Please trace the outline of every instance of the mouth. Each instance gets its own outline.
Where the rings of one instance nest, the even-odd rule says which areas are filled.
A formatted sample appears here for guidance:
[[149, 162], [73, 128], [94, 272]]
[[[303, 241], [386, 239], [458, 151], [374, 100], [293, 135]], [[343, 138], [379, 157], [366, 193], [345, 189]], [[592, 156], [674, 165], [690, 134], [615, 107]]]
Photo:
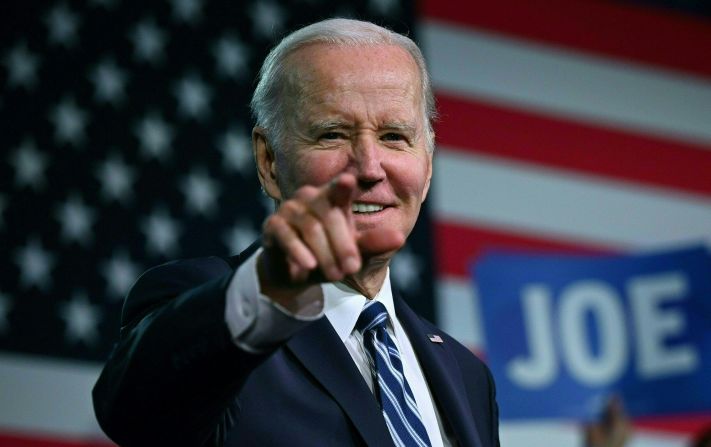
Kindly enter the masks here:
[[369, 214], [376, 213], [383, 210], [385, 207], [381, 205], [369, 203], [354, 202], [352, 205], [352, 212], [355, 214]]

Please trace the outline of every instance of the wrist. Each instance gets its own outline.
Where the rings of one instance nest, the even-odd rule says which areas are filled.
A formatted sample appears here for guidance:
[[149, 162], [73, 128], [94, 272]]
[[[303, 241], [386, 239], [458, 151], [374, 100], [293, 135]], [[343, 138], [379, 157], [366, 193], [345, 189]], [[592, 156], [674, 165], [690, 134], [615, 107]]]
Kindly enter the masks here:
[[318, 315], [323, 309], [323, 293], [320, 284], [286, 285], [281, 285], [271, 280], [266, 272], [265, 263], [265, 253], [261, 252], [257, 259], [257, 274], [260, 291], [260, 293], [268, 298], [274, 303], [293, 315], [305, 316], [305, 317]]

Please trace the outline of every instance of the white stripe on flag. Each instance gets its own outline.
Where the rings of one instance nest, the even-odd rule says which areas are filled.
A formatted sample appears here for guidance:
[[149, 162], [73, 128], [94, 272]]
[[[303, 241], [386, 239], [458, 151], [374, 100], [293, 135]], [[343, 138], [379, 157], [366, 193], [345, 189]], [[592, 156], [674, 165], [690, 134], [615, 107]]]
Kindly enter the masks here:
[[479, 300], [471, 280], [450, 276], [444, 278], [440, 276], [436, 283], [436, 299], [435, 304], [438, 326], [450, 335], [469, 348], [478, 351], [483, 351], [485, 347], [484, 332], [481, 317]]
[[96, 421], [91, 401], [91, 391], [100, 371], [99, 365], [71, 361], [62, 361], [44, 358], [2, 353], [0, 357], [0, 397], [9, 405], [0, 405], [0, 430], [25, 431], [34, 435], [42, 434], [81, 438], [106, 439]]
[[711, 200], [689, 194], [571, 174], [564, 171], [505, 161], [473, 154], [463, 154], [441, 148], [436, 157], [433, 179], [432, 205], [436, 218], [441, 221], [492, 225], [527, 233], [618, 248], [648, 248], [703, 241], [710, 242], [711, 214]]
[[697, 142], [711, 143], [711, 80], [657, 68], [651, 68], [613, 60], [494, 34], [442, 25], [430, 20], [424, 21], [420, 28], [420, 33], [435, 89], [457, 95], [483, 98], [499, 103], [537, 110], [559, 116], [569, 117], [661, 135], [671, 135]]
[[[510, 446], [543, 447], [556, 446], [577, 446], [584, 445], [583, 432], [579, 424], [560, 421], [545, 422], [541, 421], [534, 422], [502, 422], [500, 426], [501, 446]], [[686, 447], [690, 445], [690, 436], [671, 434], [666, 434], [659, 432], [647, 432], [642, 429], [635, 429], [634, 434], [624, 447]]]

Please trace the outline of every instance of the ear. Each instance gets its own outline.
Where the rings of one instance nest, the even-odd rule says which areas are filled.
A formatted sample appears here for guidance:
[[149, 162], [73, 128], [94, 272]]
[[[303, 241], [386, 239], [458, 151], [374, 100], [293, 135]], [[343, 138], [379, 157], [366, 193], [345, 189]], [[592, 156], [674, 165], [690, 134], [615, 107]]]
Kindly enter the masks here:
[[433, 170], [433, 152], [428, 151], [427, 156], [426, 179], [421, 199], [421, 202], [424, 202], [427, 196], [430, 187]]
[[274, 152], [267, 138], [265, 129], [258, 127], [254, 127], [252, 134], [252, 140], [253, 150], [258, 172], [259, 179], [263, 189], [271, 198], [277, 201], [281, 201], [282, 195], [277, 181], [276, 170], [276, 161]]

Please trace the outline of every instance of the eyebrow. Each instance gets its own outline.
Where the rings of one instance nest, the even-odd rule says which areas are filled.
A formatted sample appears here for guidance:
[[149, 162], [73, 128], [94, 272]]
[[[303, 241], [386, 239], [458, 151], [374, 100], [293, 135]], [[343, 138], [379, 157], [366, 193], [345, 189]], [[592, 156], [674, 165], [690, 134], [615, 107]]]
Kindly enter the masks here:
[[[344, 121], [336, 120], [327, 120], [315, 122], [309, 125], [309, 132], [316, 133], [338, 129], [349, 129], [353, 128], [353, 125]], [[406, 133], [410, 133], [414, 134], [417, 130], [416, 126], [408, 123], [398, 122], [386, 122], [381, 125], [379, 129], [383, 130], [398, 131]]]
[[405, 133], [410, 133], [415, 134], [417, 129], [414, 125], [408, 123], [394, 122], [390, 122], [382, 124], [381, 128], [385, 130], [394, 130], [399, 131]]
[[327, 120], [315, 122], [310, 124], [308, 128], [311, 133], [319, 133], [336, 129], [343, 128], [349, 129], [353, 126], [343, 121], [335, 120]]

